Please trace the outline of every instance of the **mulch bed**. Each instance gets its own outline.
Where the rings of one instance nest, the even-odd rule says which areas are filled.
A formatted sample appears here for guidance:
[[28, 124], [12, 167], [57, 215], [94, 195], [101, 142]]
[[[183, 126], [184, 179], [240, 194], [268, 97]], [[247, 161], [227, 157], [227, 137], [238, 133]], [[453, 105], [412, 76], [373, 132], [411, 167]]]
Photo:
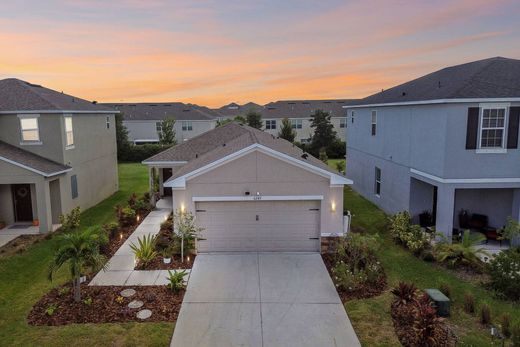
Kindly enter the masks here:
[[152, 261], [145, 265], [138, 263], [135, 268], [135, 270], [163, 270], [184, 269], [191, 269], [193, 265], [196, 255], [189, 255], [184, 257], [184, 262], [181, 262], [180, 255], [175, 255], [169, 264], [164, 264], [162, 256], [158, 256]]
[[102, 246], [100, 249], [101, 253], [107, 257], [107, 258], [111, 258], [115, 253], [142, 222], [145, 219], [149, 212], [144, 214], [138, 223], [132, 226], [126, 227], [120, 227], [115, 237], [110, 239], [107, 245]]
[[[88, 286], [85, 282], [81, 287], [82, 302], [74, 302], [71, 282], [62, 286], [55, 288], [49, 292], [38, 302], [33, 307], [27, 318], [28, 323], [32, 325], [45, 325], [54, 326], [75, 323], [99, 323], [122, 322], [157, 322], [162, 321], [173, 322], [177, 319], [184, 295], [184, 290], [175, 295], [167, 286], [137, 286], [133, 287], [113, 286]], [[137, 312], [144, 309], [148, 309], [152, 311], [151, 317], [142, 321], [136, 317]], [[121, 291], [129, 288], [136, 289], [136, 294], [128, 298], [119, 296]], [[143, 301], [144, 305], [137, 309], [131, 309], [126, 305], [133, 300]], [[52, 304], [57, 306], [52, 315], [48, 315], [46, 311]], [[115, 299], [123, 301], [119, 302]]]
[[43, 235], [45, 234], [37, 234], [33, 235], [21, 235], [12, 240], [0, 248], [0, 256], [10, 256], [16, 254], [20, 254], [24, 252], [32, 245], [39, 242], [47, 237], [52, 234]]

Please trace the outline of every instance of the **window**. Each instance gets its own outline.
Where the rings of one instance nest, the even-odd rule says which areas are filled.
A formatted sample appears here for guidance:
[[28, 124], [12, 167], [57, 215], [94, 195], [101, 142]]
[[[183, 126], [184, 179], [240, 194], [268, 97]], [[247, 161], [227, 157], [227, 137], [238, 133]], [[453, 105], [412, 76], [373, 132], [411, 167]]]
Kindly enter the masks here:
[[110, 118], [108, 115], [106, 118], [106, 128], [109, 129], [110, 129]]
[[266, 120], [265, 123], [266, 130], [275, 130], [276, 128], [276, 120]]
[[371, 135], [374, 136], [376, 135], [377, 125], [377, 111], [375, 110], [374, 109], [371, 113]]
[[182, 131], [191, 131], [193, 130], [192, 126], [192, 122], [190, 121], [182, 121]]
[[347, 126], [347, 118], [340, 118], [340, 128], [346, 128]]
[[499, 149], [504, 148], [505, 138], [506, 114], [506, 107], [502, 108], [482, 108], [480, 127], [480, 148], [485, 149]]
[[157, 133], [160, 133], [162, 130], [162, 123], [160, 122], [156, 122], [156, 129]]
[[302, 120], [300, 119], [291, 119], [291, 124], [293, 129], [302, 129]]
[[352, 111], [351, 116], [351, 123], [354, 123], [354, 118], [355, 114], [354, 111]]
[[64, 117], [65, 123], [66, 145], [66, 147], [70, 147], [74, 145], [73, 127], [72, 122], [72, 117], [70, 116], [66, 116]]
[[375, 178], [374, 191], [376, 196], [379, 197], [380, 197], [381, 189], [381, 169], [377, 167], [375, 167]]
[[39, 127], [38, 116], [20, 116], [20, 122], [22, 142], [29, 142], [38, 143], [40, 142], [39, 131]]
[[71, 178], [71, 193], [72, 199], [74, 199], [78, 197], [78, 192], [77, 177], [76, 175], [72, 175]]

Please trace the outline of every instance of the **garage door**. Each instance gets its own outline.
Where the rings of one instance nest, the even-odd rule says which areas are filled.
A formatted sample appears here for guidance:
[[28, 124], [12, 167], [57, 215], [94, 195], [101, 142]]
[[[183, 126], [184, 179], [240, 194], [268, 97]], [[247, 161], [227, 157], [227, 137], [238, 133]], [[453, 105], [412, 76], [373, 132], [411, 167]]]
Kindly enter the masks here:
[[279, 251], [319, 251], [319, 231], [320, 201], [243, 201], [241, 202], [197, 202], [196, 207], [197, 225], [205, 229], [200, 235], [204, 240], [198, 241], [198, 252]]

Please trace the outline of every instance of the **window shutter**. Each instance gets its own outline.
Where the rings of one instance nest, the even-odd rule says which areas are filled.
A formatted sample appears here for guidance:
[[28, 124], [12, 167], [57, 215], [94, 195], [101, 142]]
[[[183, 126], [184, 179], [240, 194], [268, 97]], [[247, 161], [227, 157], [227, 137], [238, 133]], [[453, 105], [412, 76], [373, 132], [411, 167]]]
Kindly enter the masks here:
[[507, 149], [514, 149], [518, 148], [519, 125], [520, 121], [520, 107], [510, 107], [509, 117], [509, 121], [507, 135]]
[[466, 144], [466, 149], [476, 149], [477, 147], [478, 131], [479, 109], [478, 107], [468, 107], [467, 125]]
[[77, 177], [76, 175], [72, 175], [71, 178], [71, 191], [72, 199], [74, 199], [78, 197], [78, 190], [77, 181]]

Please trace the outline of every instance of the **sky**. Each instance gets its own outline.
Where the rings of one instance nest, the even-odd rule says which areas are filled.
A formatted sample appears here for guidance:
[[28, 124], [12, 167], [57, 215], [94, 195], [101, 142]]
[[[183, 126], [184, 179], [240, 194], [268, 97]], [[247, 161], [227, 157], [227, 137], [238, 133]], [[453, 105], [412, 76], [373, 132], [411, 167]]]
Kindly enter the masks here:
[[447, 66], [497, 56], [520, 59], [520, 1], [516, 0], [347, 1], [331, 0], [193, 0], [189, 1], [135, 0], [61, 0], [9, 1], [0, 1], [0, 79], [14, 77], [83, 98], [100, 102], [142, 102], [181, 101], [216, 107], [232, 102], [244, 103], [250, 101], [263, 104], [270, 101], [294, 99], [361, 98]]

